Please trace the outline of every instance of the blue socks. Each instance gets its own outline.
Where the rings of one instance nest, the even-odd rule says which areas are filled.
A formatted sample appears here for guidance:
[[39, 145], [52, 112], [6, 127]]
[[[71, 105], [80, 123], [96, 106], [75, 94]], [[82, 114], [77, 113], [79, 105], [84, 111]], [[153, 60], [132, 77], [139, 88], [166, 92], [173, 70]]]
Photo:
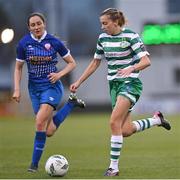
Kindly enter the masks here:
[[45, 144], [46, 140], [46, 132], [37, 131], [35, 136], [34, 143], [34, 147], [32, 159], [32, 164], [37, 167], [38, 167], [38, 164], [44, 149]]
[[53, 121], [56, 126], [57, 129], [59, 126], [71, 112], [74, 108], [75, 105], [72, 103], [69, 102], [67, 103], [54, 115], [53, 120]]

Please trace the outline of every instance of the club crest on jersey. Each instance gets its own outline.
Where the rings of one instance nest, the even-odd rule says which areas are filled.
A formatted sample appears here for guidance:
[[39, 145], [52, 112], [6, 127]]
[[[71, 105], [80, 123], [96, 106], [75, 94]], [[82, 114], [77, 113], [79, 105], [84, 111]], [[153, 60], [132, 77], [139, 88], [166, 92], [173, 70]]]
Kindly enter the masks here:
[[50, 43], [47, 43], [46, 42], [45, 47], [48, 51], [51, 47], [51, 44]]
[[130, 43], [126, 41], [122, 41], [121, 43], [120, 41], [120, 47], [125, 48], [129, 46], [130, 44]]

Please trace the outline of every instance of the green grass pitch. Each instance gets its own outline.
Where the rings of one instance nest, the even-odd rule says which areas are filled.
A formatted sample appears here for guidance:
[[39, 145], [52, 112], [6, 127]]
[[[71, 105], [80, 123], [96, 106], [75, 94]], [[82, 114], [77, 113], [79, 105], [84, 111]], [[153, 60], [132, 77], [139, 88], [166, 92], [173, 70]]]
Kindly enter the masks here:
[[[0, 178], [7, 179], [7, 178], [26, 179], [46, 179], [53, 178], [47, 175], [44, 169], [45, 163], [49, 156], [56, 154], [62, 154], [68, 159], [70, 167], [68, 172], [63, 179], [104, 179], [103, 173], [109, 164], [109, 145], [110, 131], [108, 123], [110, 114], [78, 114], [74, 113], [69, 116], [61, 126], [53, 137], [47, 139], [46, 147], [40, 162], [39, 171], [33, 174], [27, 172], [27, 169], [30, 163], [33, 145], [34, 131], [34, 120], [30, 117], [14, 117], [10, 118], [0, 117]], [[155, 127], [140, 133], [135, 134], [128, 138], [124, 139], [123, 148], [121, 152], [120, 165], [120, 176], [114, 178], [127, 179], [180, 179], [180, 129], [180, 116], [168, 116], [169, 119], [172, 125], [172, 130], [169, 132], [159, 127]], [[134, 116], [133, 119], [141, 118], [145, 116]]]

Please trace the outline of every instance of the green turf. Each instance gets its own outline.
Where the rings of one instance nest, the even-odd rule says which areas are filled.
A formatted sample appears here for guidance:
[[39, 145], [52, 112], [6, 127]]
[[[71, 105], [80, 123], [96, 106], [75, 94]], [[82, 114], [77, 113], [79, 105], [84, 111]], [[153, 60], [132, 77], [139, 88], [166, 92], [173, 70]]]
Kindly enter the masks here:
[[[60, 127], [55, 135], [47, 140], [46, 148], [41, 160], [40, 165], [39, 172], [34, 174], [28, 173], [27, 168], [30, 163], [33, 143], [34, 129], [34, 123], [32, 118], [20, 117], [22, 118], [0, 118], [0, 178], [37, 179], [46, 179], [51, 178], [45, 173], [44, 168], [45, 162], [50, 155], [57, 154], [62, 154], [68, 159], [70, 166], [68, 173], [63, 179], [86, 179], [105, 178], [103, 174], [109, 163], [109, 143], [110, 131], [108, 125], [109, 114], [72, 114], [61, 127]], [[131, 137], [124, 140], [123, 148], [121, 153], [120, 164], [120, 176], [116, 178], [127, 179], [160, 179], [173, 179], [171, 178], [180, 179], [180, 129], [180, 120], [178, 116], [171, 116], [169, 118], [172, 124], [172, 130], [168, 132], [161, 128], [157, 127], [150, 129], [145, 132], [136, 134]]]

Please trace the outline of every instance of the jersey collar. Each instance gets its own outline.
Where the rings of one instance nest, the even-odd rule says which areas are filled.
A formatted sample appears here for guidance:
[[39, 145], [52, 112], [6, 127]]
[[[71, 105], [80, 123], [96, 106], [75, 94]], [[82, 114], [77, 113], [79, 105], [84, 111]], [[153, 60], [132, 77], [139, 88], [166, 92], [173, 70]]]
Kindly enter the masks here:
[[47, 36], [47, 32], [46, 30], [40, 39], [35, 38], [35, 37], [31, 32], [30, 34], [33, 40], [34, 39], [36, 41], [41, 42], [44, 38], [45, 40], [46, 34]]

